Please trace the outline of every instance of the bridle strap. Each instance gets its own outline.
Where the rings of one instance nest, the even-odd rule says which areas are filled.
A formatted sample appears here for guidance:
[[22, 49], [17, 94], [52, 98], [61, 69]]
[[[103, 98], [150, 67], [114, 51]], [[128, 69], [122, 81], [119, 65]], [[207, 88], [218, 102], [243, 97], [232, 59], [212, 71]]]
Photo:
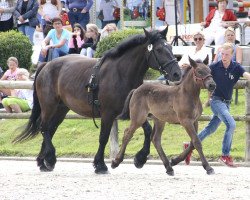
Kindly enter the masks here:
[[212, 77], [212, 76], [213, 75], [209, 74], [204, 77], [198, 77], [195, 72], [195, 70], [193, 67], [193, 75], [196, 82], [199, 81], [201, 81], [204, 87], [205, 87], [205, 83], [204, 83], [207, 78]]

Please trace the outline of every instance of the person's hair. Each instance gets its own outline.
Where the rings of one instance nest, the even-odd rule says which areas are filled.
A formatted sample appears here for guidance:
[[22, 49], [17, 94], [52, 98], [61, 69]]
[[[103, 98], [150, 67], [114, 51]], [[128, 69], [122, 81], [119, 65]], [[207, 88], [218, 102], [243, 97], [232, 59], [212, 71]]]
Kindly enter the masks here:
[[198, 35], [200, 35], [204, 40], [205, 38], [205, 37], [203, 33], [199, 31], [197, 33], [196, 31], [193, 35], [193, 38]]
[[226, 1], [227, 5], [228, 4], [228, 0], [217, 0], [218, 4], [220, 2]]
[[90, 30], [96, 33], [97, 36], [99, 33], [98, 28], [96, 24], [92, 24], [90, 23], [86, 25], [87, 31]]
[[227, 32], [231, 32], [234, 33], [235, 36], [235, 31], [232, 27], [228, 27], [225, 32], [225, 37], [227, 33]]
[[16, 63], [18, 67], [18, 59], [15, 57], [9, 57], [7, 61], [7, 63], [8, 65], [10, 61], [12, 61]]
[[225, 43], [220, 47], [225, 50], [231, 49], [232, 53], [233, 53], [234, 49], [234, 45], [231, 43], [227, 43], [229, 42]]
[[19, 68], [16, 73], [18, 75], [23, 75], [27, 77], [28, 79], [30, 75], [30, 74], [27, 69], [23, 68]]
[[[85, 30], [79, 23], [75, 23], [73, 29], [76, 28], [76, 27], [80, 29], [81, 30], [80, 37], [82, 40], [85, 38]], [[75, 30], [73, 30], [73, 31], [74, 31]]]
[[60, 22], [63, 24], [62, 19], [60, 17], [56, 17], [52, 19], [52, 24], [54, 24], [54, 23], [59, 21]]
[[[59, 1], [55, 0], [51, 0], [51, 4], [57, 6], [57, 2]], [[40, 0], [40, 5], [44, 5], [45, 4], [47, 0]]]

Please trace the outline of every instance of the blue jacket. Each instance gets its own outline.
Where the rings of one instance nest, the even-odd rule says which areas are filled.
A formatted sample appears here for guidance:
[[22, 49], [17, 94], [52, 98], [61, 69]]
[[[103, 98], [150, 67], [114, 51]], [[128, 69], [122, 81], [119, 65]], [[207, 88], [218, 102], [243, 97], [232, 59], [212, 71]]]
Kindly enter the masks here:
[[[28, 0], [27, 8], [26, 13], [21, 16], [25, 19], [23, 20], [29, 19], [29, 26], [34, 27], [38, 25], [39, 23], [37, 16], [37, 12], [38, 12], [39, 5], [37, 0]], [[17, 18], [22, 15], [21, 14], [22, 4], [24, 0], [18, 0], [15, 8], [14, 15]]]

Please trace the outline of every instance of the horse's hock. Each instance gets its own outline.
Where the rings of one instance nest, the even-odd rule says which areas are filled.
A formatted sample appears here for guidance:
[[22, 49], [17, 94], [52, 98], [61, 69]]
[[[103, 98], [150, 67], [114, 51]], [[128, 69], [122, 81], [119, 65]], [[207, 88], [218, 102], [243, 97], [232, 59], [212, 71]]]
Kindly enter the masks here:
[[[246, 141], [245, 158], [245, 162], [250, 162], [250, 81], [247, 81], [241, 80], [239, 81], [238, 81], [234, 88], [240, 89], [244, 89], [246, 90], [245, 94], [246, 98], [246, 106], [245, 111], [246, 109], [246, 115], [237, 116], [233, 116], [236, 121], [245, 121], [246, 123]], [[31, 89], [33, 85], [33, 81], [25, 81], [25, 83], [22, 81], [0, 81], [0, 89], [4, 88], [13, 89]], [[115, 124], [112, 129], [111, 132], [110, 136], [111, 144], [112, 144], [110, 149], [111, 153], [111, 158], [114, 158], [114, 155], [116, 155], [118, 151], [119, 144], [118, 143], [118, 136], [117, 138], [118, 132], [117, 125]], [[30, 113], [12, 113], [0, 112], [0, 119], [27, 119], [30, 117]], [[249, 58], [250, 48], [248, 47], [244, 47], [243, 50], [243, 62], [246, 63], [249, 68], [250, 62], [250, 56]], [[67, 114], [66, 119], [86, 119], [86, 117], [81, 116], [77, 114]], [[209, 121], [212, 117], [207, 115], [202, 115], [199, 120], [200, 121]], [[148, 82], [156, 82], [155, 80], [153, 81], [145, 81]]]

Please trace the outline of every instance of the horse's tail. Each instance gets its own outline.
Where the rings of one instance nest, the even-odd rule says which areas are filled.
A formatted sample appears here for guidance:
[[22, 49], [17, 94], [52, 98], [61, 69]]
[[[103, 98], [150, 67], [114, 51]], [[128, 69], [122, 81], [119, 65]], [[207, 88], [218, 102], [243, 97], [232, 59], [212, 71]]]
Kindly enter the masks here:
[[37, 77], [40, 72], [46, 64], [47, 63], [41, 63], [38, 68], [36, 73], [33, 85], [33, 106], [29, 120], [26, 126], [20, 135], [17, 136], [13, 141], [13, 143], [16, 143], [24, 141], [30, 139], [35, 138], [33, 137], [37, 136], [41, 129], [41, 109], [39, 101], [37, 96], [36, 83]]
[[125, 120], [130, 119], [130, 113], [129, 106], [130, 100], [135, 90], [134, 88], [133, 90], [131, 90], [126, 99], [124, 105], [122, 112], [118, 117], [118, 119]]

